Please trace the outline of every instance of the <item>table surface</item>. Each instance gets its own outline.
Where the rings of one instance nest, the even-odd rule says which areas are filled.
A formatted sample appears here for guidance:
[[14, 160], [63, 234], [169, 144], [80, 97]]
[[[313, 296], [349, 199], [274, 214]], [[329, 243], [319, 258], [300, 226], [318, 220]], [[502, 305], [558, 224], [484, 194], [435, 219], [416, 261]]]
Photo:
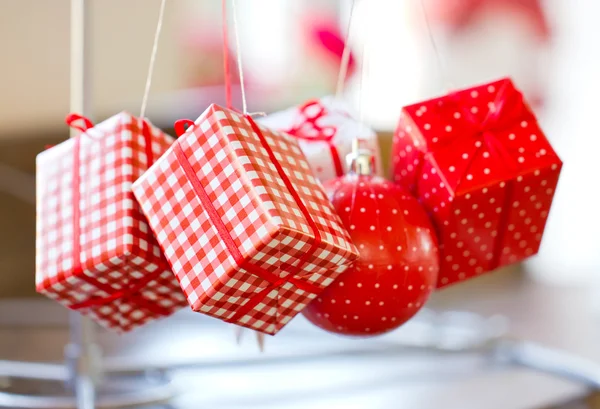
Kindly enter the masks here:
[[[232, 327], [184, 310], [168, 319], [147, 326], [123, 337], [99, 330], [98, 339], [105, 355], [142, 362], [199, 362], [198, 367], [175, 371], [174, 378], [182, 393], [174, 402], [175, 408], [272, 408], [357, 408], [382, 409], [406, 407], [425, 409], [443, 407], [447, 409], [522, 409], [566, 407], [562, 403], [577, 401], [590, 394], [585, 386], [527, 369], [495, 366], [478, 354], [440, 354], [432, 351], [415, 349], [401, 351], [388, 349], [389, 345], [409, 340], [419, 332], [420, 319], [387, 337], [362, 340], [335, 337], [313, 328], [303, 318], [296, 319], [276, 337], [268, 338], [265, 352], [259, 353], [251, 333], [246, 333], [241, 345], [236, 345]], [[594, 292], [588, 289], [550, 287], [529, 281], [517, 272], [506, 270], [439, 292], [427, 306], [434, 311], [457, 309], [479, 313], [485, 316], [501, 314], [510, 319], [509, 333], [511, 337], [538, 342], [550, 347], [561, 348], [599, 363], [600, 313], [593, 308]], [[56, 361], [61, 359], [63, 348], [68, 339], [67, 312], [55, 303], [40, 299], [0, 301], [0, 359]], [[338, 354], [362, 348], [381, 351], [377, 354]]]

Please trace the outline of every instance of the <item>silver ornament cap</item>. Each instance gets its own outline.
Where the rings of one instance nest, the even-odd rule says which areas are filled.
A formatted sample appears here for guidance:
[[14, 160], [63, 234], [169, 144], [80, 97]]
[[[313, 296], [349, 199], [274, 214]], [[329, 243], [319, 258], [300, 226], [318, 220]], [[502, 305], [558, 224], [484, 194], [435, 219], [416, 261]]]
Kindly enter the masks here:
[[346, 156], [346, 160], [349, 171], [349, 173], [364, 176], [370, 176], [374, 174], [375, 168], [375, 162], [373, 152], [369, 149], [364, 147], [365, 141], [356, 137], [352, 143], [352, 151]]

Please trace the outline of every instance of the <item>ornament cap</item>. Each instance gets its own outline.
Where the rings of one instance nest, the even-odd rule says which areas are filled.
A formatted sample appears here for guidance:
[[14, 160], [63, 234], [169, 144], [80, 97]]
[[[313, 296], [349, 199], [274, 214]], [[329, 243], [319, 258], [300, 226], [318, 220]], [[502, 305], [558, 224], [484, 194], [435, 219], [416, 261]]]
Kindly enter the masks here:
[[355, 138], [352, 144], [352, 152], [346, 156], [347, 165], [350, 173], [365, 176], [373, 175], [375, 170], [375, 161], [373, 152], [369, 149], [362, 146], [365, 142], [363, 139]]

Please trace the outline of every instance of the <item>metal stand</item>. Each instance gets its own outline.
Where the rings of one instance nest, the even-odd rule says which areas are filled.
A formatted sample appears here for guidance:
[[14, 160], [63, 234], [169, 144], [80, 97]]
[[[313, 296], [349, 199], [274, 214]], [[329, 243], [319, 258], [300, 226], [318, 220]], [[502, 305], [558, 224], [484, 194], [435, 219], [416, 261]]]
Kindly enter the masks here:
[[[521, 366], [578, 382], [595, 389], [600, 389], [600, 366], [566, 353], [530, 343], [510, 340], [505, 337], [506, 325], [496, 317], [487, 319], [471, 313], [454, 312], [436, 313], [426, 311], [415, 319], [410, 339], [384, 338], [348, 344], [342, 348], [316, 350], [309, 353], [299, 353], [291, 351], [287, 356], [273, 356], [265, 355], [255, 358], [233, 358], [215, 362], [201, 361], [188, 358], [179, 362], [166, 362], [142, 363], [129, 361], [125, 358], [101, 360], [92, 336], [93, 328], [90, 322], [73, 315], [72, 325], [72, 342], [66, 349], [66, 365], [0, 361], [0, 375], [8, 380], [15, 379], [27, 379], [64, 382], [71, 396], [45, 396], [19, 395], [0, 392], [0, 407], [39, 409], [52, 408], [119, 408], [141, 406], [167, 402], [177, 395], [177, 390], [171, 383], [168, 375], [170, 371], [186, 369], [210, 370], [222, 368], [238, 368], [251, 366], [286, 365], [339, 358], [344, 360], [364, 356], [407, 356], [416, 351], [440, 354], [479, 354], [495, 366]], [[124, 378], [134, 375], [138, 380], [136, 384], [125, 385], [130, 389], [123, 391]], [[314, 334], [299, 331], [292, 336], [314, 338]], [[100, 387], [96, 393], [96, 384]]]

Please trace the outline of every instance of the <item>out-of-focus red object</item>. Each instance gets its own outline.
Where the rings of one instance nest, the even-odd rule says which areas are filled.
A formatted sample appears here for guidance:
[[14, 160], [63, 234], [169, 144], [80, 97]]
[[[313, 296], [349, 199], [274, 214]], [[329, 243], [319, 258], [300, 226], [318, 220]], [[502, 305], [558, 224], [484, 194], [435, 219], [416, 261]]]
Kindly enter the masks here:
[[541, 39], [548, 40], [551, 35], [551, 30], [540, 0], [430, 0], [426, 5], [428, 15], [433, 19], [449, 26], [453, 31], [457, 32], [469, 26], [477, 19], [478, 15], [487, 9], [493, 9], [499, 12], [508, 12], [517, 14], [526, 20]]
[[435, 287], [439, 268], [437, 241], [433, 227], [426, 213], [417, 200], [400, 188], [380, 177], [349, 174], [340, 178], [329, 181], [324, 186], [360, 254], [358, 261], [317, 297], [303, 312], [312, 323], [327, 331], [344, 335], [367, 336], [382, 334], [398, 327], [410, 319], [424, 304]]

